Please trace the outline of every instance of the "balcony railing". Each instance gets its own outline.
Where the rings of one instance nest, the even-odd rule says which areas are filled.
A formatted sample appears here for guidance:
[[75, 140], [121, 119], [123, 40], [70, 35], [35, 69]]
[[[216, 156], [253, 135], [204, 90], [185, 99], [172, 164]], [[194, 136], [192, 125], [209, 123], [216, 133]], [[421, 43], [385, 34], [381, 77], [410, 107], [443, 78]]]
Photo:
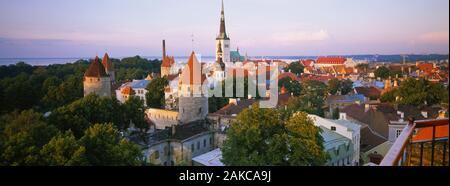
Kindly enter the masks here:
[[[448, 157], [449, 146], [448, 132], [449, 118], [444, 119], [426, 120], [416, 121], [410, 120], [409, 124], [404, 129], [384, 158], [380, 164], [380, 166], [448, 166]], [[415, 139], [417, 132], [428, 132], [429, 136], [425, 134], [425, 138]], [[419, 131], [421, 130], [429, 130], [427, 131]], [[443, 131], [447, 134], [442, 134]]]

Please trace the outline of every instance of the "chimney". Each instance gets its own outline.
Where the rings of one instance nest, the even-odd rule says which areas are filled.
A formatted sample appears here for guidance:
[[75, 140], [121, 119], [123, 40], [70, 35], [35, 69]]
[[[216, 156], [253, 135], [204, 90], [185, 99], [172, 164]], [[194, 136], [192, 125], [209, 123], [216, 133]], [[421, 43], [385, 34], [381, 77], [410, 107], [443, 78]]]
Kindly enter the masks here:
[[163, 53], [163, 61], [166, 56], [166, 49], [165, 40], [162, 41]]

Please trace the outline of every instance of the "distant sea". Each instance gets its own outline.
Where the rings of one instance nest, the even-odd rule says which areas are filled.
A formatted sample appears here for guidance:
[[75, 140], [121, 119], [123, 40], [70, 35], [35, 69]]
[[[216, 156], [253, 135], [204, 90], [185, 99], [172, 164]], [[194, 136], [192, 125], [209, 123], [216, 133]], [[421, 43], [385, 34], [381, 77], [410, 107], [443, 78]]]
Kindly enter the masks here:
[[[88, 60], [92, 58], [93, 57], [74, 57], [72, 58], [0, 58], [0, 66], [5, 65], [15, 64], [19, 62], [24, 62], [31, 65], [36, 66], [45, 66], [53, 64], [62, 64], [73, 63], [79, 60]], [[308, 58], [309, 57], [291, 56], [271, 56], [269, 57], [250, 57], [248, 58], [255, 59], [266, 59], [270, 60], [275, 59], [290, 61], [295, 60], [306, 58]], [[215, 61], [215, 57], [213, 56], [201, 56], [201, 61], [204, 62], [211, 62]], [[187, 56], [178, 56], [180, 57], [175, 57], [175, 61], [180, 63], [187, 62], [187, 61], [189, 57]], [[161, 57], [151, 56], [142, 56], [142, 58], [145, 58], [151, 60], [157, 59], [161, 60]], [[120, 57], [116, 59], [122, 59], [125, 57]]]
[[[36, 66], [46, 66], [52, 64], [60, 64], [73, 63], [81, 59], [87, 60], [93, 57], [74, 57], [70, 58], [0, 58], [0, 66], [5, 65], [15, 64], [19, 62], [24, 62], [31, 65]], [[377, 62], [398, 63], [403, 61], [403, 57], [400, 55], [343, 55], [341, 56], [352, 58], [356, 60], [365, 60], [369, 62]], [[431, 54], [425, 55], [410, 55], [406, 58], [407, 62], [423, 61], [448, 60], [450, 55]], [[250, 59], [282, 60], [287, 61], [292, 61], [302, 59], [316, 59], [318, 56], [259, 56], [249, 56]], [[215, 56], [197, 56], [200, 57], [202, 62], [211, 62], [215, 61]], [[178, 63], [184, 63], [188, 61], [188, 56], [178, 56], [180, 57], [175, 57], [175, 61]], [[144, 58], [152, 60], [157, 59], [161, 60], [161, 56], [141, 56]], [[121, 59], [125, 57], [120, 57], [117, 59]]]

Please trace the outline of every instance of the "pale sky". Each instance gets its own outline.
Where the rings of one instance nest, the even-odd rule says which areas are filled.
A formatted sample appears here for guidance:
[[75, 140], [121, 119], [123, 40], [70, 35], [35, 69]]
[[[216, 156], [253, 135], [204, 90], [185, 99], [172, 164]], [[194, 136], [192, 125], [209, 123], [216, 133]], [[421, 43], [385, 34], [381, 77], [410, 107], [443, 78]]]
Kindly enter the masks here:
[[[166, 38], [168, 54], [178, 56], [187, 56], [193, 50], [204, 55], [214, 55], [215, 47], [215, 38], [219, 31], [220, 0], [45, 0], [0, 0], [0, 58], [17, 57], [86, 57], [107, 52], [113, 57], [140, 55], [145, 56], [161, 56], [161, 40]], [[241, 54], [246, 52], [251, 56], [274, 56], [376, 54], [425, 54], [432, 53], [449, 54], [449, 0], [225, 0], [225, 10], [228, 36], [230, 35], [232, 48], [240, 48]]]

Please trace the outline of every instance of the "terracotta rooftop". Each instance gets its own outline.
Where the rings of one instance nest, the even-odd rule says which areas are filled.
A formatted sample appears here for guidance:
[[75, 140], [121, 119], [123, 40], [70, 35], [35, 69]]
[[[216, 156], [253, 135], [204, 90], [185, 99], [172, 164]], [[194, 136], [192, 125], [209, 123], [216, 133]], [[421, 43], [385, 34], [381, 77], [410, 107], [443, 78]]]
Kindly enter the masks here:
[[331, 64], [340, 65], [338, 64], [342, 65], [345, 64], [346, 60], [346, 58], [342, 57], [319, 57], [316, 62], [316, 64]]
[[99, 61], [99, 59], [97, 55], [96, 57], [93, 61], [89, 66], [87, 70], [84, 75], [86, 77], [106, 77], [109, 75], [107, 75], [104, 67]]
[[301, 60], [300, 62], [303, 66], [308, 67], [310, 67], [314, 62], [314, 60], [310, 59], [306, 59], [308, 60]]
[[135, 91], [129, 86], [126, 87], [121, 90], [121, 93], [124, 95], [135, 95]]
[[113, 65], [110, 59], [108, 54], [106, 52], [105, 54], [102, 61], [103, 66], [105, 67], [105, 71], [112, 71], [113, 69]]
[[175, 63], [174, 57], [166, 56], [165, 56], [161, 65], [162, 67], [166, 67], [168, 68], [172, 67], [173, 63], [174, 65]]
[[[206, 79], [206, 75], [202, 73], [202, 66], [199, 62], [194, 52], [192, 52], [189, 58], [187, 65], [183, 70], [182, 74], [181, 75], [181, 79], [180, 83], [183, 84], [198, 85], [202, 85], [203, 83]], [[196, 76], [197, 77], [200, 75], [200, 78], [194, 78], [195, 77], [194, 74], [197, 73]]]

